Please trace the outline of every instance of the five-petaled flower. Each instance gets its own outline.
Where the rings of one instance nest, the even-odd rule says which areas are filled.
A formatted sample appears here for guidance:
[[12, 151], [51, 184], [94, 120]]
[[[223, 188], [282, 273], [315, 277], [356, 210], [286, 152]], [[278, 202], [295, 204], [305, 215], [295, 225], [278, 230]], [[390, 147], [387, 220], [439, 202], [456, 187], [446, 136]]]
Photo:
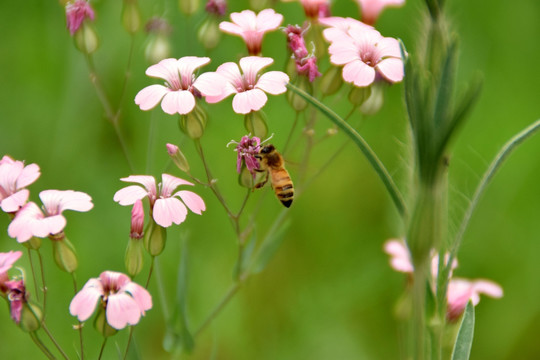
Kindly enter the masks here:
[[235, 94], [232, 104], [234, 112], [242, 114], [247, 114], [251, 112], [260, 110], [267, 103], [267, 97], [265, 93], [276, 95], [283, 93], [287, 90], [286, 85], [289, 80], [288, 75], [280, 71], [272, 71], [259, 75], [260, 71], [273, 63], [273, 59], [267, 57], [249, 56], [239, 60], [240, 69], [236, 63], [228, 62], [221, 65], [217, 68], [216, 72], [220, 74], [226, 79], [226, 83], [219, 96], [209, 96], [206, 100], [210, 103], [218, 102], [232, 94]]
[[126, 275], [121, 273], [110, 271], [105, 271], [100, 274], [99, 278], [91, 278], [75, 296], [72, 300], [69, 307], [71, 315], [78, 317], [79, 321], [84, 321], [88, 319], [94, 311], [99, 299], [101, 305], [105, 310], [107, 323], [118, 331], [128, 325], [134, 325], [138, 323], [141, 316], [145, 316], [145, 311], [151, 309], [152, 305], [152, 299], [148, 291], [141, 286], [135, 283]]
[[237, 153], [237, 172], [241, 174], [242, 163], [245, 163], [246, 167], [251, 174], [255, 177], [256, 171], [259, 167], [259, 162], [254, 156], [259, 153], [261, 141], [259, 137], [247, 135], [242, 137], [241, 141], [239, 143], [233, 140], [228, 144], [237, 144], [236, 148], [234, 149]]
[[283, 20], [283, 16], [272, 9], [265, 9], [257, 14], [250, 10], [245, 10], [239, 13], [235, 12], [230, 15], [232, 22], [224, 21], [220, 23], [219, 28], [224, 32], [234, 35], [241, 36], [245, 42], [250, 55], [259, 55], [261, 51], [263, 37], [266, 32], [275, 30], [279, 27]]
[[[480, 279], [474, 280], [470, 280], [452, 277], [452, 270], [449, 275], [450, 279], [448, 283], [447, 294], [447, 317], [450, 322], [454, 321], [458, 319], [464, 311], [467, 304], [470, 300], [475, 307], [480, 300], [480, 293], [495, 298], [499, 298], [503, 296], [503, 290], [499, 285], [489, 280]], [[384, 245], [384, 249], [386, 253], [390, 255], [390, 261], [391, 267], [397, 271], [406, 273], [412, 276], [414, 272], [414, 269], [409, 251], [403, 241], [395, 239], [390, 239]], [[435, 284], [438, 273], [439, 256], [432, 251], [431, 275], [432, 273], [432, 289], [435, 290]], [[451, 270], [457, 268], [457, 262], [455, 259], [452, 263]], [[445, 256], [445, 265], [448, 265], [448, 256]]]
[[27, 202], [29, 195], [29, 191], [25, 187], [33, 183], [40, 175], [40, 170], [38, 165], [32, 164], [25, 166], [22, 161], [16, 161], [6, 155], [0, 161], [0, 206], [4, 212], [11, 213], [15, 213]]
[[196, 102], [196, 98], [203, 96], [216, 96], [220, 94], [224, 81], [222, 77], [212, 72], [205, 73], [196, 77], [194, 73], [196, 69], [209, 63], [211, 58], [205, 57], [186, 56], [177, 60], [172, 58], [162, 60], [158, 63], [149, 67], [146, 71], [146, 75], [165, 80], [165, 86], [156, 84], [144, 88], [135, 96], [135, 103], [143, 110], [149, 110], [153, 108], [161, 101], [161, 106], [164, 112], [172, 115], [176, 113], [183, 115], [189, 113], [195, 108]]
[[168, 174], [162, 174], [162, 181], [157, 187], [155, 178], [147, 175], [133, 175], [121, 179], [121, 181], [138, 183], [143, 186], [135, 185], [131, 185], [117, 191], [114, 196], [114, 201], [124, 206], [133, 204], [138, 200], [148, 197], [150, 205], [150, 212], [155, 222], [162, 227], [170, 227], [172, 223], [179, 224], [184, 221], [188, 213], [187, 207], [193, 212], [200, 215], [206, 208], [203, 199], [198, 195], [191, 191], [183, 190], [173, 193], [176, 188], [181, 185], [188, 185], [193, 186], [194, 184], [185, 180], [173, 176]]
[[71, 2], [66, 5], [66, 19], [67, 27], [72, 37], [81, 26], [85, 19], [89, 19], [93, 21], [95, 16], [94, 12], [92, 8], [88, 2], [84, 0], [76, 0], [75, 2]]
[[21, 243], [27, 241], [33, 236], [42, 238], [61, 233], [66, 225], [66, 220], [62, 213], [65, 210], [72, 210], [82, 212], [89, 211], [93, 206], [92, 200], [90, 196], [83, 192], [68, 190], [63, 191], [57, 190], [46, 190], [39, 193], [39, 196], [43, 204], [43, 211], [33, 202], [27, 203], [24, 207], [20, 209], [8, 228], [8, 234]]
[[373, 25], [374, 24], [385, 7], [397, 7], [402, 6], [405, 2], [405, 0], [356, 0], [360, 8], [362, 21], [367, 24]]

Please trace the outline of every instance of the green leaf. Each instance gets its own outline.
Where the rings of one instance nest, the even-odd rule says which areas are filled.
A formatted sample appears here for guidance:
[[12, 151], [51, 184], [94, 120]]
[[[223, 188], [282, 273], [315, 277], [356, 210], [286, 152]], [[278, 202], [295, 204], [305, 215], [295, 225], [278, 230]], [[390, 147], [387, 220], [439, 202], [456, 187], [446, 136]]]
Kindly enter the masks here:
[[452, 360], [468, 360], [470, 355], [472, 344], [474, 332], [474, 324], [475, 320], [474, 307], [470, 300], [462, 317], [460, 328], [457, 336], [452, 355]]
[[454, 83], [456, 71], [457, 57], [457, 41], [455, 40], [447, 47], [446, 56], [442, 69], [437, 90], [434, 112], [434, 121], [435, 127], [438, 131], [445, 130], [444, 127], [450, 116], [452, 102], [454, 89]]
[[267, 236], [262, 243], [253, 267], [253, 273], [258, 273], [262, 271], [273, 257], [277, 251], [283, 240], [285, 234], [291, 223], [290, 218], [278, 228], [274, 228], [270, 230]]

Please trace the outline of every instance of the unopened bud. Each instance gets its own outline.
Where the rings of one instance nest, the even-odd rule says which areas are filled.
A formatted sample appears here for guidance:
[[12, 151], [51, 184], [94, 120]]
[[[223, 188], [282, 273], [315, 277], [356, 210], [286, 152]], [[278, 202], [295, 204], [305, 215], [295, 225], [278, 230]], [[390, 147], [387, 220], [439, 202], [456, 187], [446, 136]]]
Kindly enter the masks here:
[[140, 240], [143, 236], [144, 230], [144, 210], [142, 200], [138, 199], [133, 206], [131, 214], [131, 221], [130, 238], [136, 240]]
[[199, 4], [199, 0], [179, 0], [179, 7], [181, 11], [182, 12], [186, 15], [189, 16], [193, 15], [198, 10]]
[[135, 239], [130, 239], [127, 246], [125, 258], [125, 263], [126, 269], [128, 274], [132, 277], [136, 276], [142, 269], [144, 264], [143, 249], [143, 245], [141, 240]]
[[383, 83], [376, 83], [371, 86], [372, 90], [370, 95], [360, 107], [360, 111], [365, 115], [373, 115], [377, 113], [381, 108], [383, 104], [384, 97], [383, 96]]
[[179, 126], [182, 131], [188, 136], [192, 139], [199, 139], [204, 133], [205, 127], [206, 129], [207, 117], [206, 112], [197, 104], [193, 110], [189, 113], [185, 115], [181, 115], [179, 121]]
[[254, 184], [254, 177], [250, 171], [249, 171], [245, 165], [243, 165], [240, 173], [238, 176], [238, 182], [240, 186], [248, 188], [253, 188]]
[[371, 93], [371, 86], [365, 87], [359, 87], [353, 86], [350, 91], [348, 97], [348, 98], [352, 105], [359, 106], [361, 105], [370, 97]]
[[221, 38], [222, 34], [219, 28], [218, 19], [214, 16], [209, 16], [202, 24], [197, 34], [199, 42], [203, 45], [205, 49], [209, 50], [215, 48], [218, 44]]
[[258, 12], [264, 9], [271, 7], [270, 1], [268, 0], [249, 0], [249, 8], [256, 12]]
[[162, 227], [156, 223], [153, 219], [150, 224], [150, 227], [146, 233], [144, 239], [144, 245], [146, 249], [151, 256], [156, 256], [160, 254], [164, 249], [166, 241], [167, 234], [166, 232], [166, 228]]
[[245, 115], [245, 119], [244, 124], [247, 132], [258, 138], [263, 139], [267, 137], [268, 130], [266, 122], [266, 117], [262, 111], [253, 111]]
[[69, 273], [73, 273], [77, 269], [78, 265], [78, 261], [77, 256], [75, 250], [73, 246], [67, 238], [62, 237], [58, 240], [52, 240], [53, 248], [53, 256], [56, 263], [60, 269]]
[[168, 143], [167, 145], [166, 143], [167, 151], [171, 159], [178, 168], [183, 171], [187, 173], [189, 173], [190, 168], [187, 160], [183, 153], [180, 150], [178, 146]]
[[22, 307], [21, 313], [21, 317], [19, 325], [22, 330], [26, 332], [34, 332], [38, 330], [41, 326], [42, 319], [43, 317], [42, 312], [39, 306], [31, 302], [25, 302]]
[[139, 30], [141, 26], [141, 17], [139, 8], [136, 0], [124, 0], [122, 12], [122, 22], [124, 27], [128, 33], [133, 34]]
[[145, 57], [148, 62], [152, 64], [155, 64], [164, 59], [169, 58], [171, 52], [170, 47], [169, 36], [172, 30], [172, 29], [166, 20], [158, 17], [153, 17], [146, 23], [145, 28], [146, 31], [149, 35], [148, 41], [145, 47]]
[[94, 323], [94, 325], [95, 329], [105, 337], [109, 337], [115, 335], [118, 331], [114, 328], [109, 325], [106, 319], [106, 311], [105, 311], [103, 303], [100, 302], [99, 307], [98, 313], [95, 318]]
[[[291, 91], [287, 91], [286, 96], [293, 109], [297, 112], [301, 112], [307, 107], [308, 103], [307, 101], [295, 92]], [[295, 81], [294, 85], [301, 89], [309, 94], [313, 94], [313, 88], [312, 84], [306, 76], [298, 76]]]
[[327, 96], [335, 93], [339, 90], [343, 83], [343, 80], [341, 74], [341, 68], [333, 66], [331, 66], [323, 75], [320, 81], [319, 85], [323, 95]]
[[99, 45], [99, 41], [96, 33], [92, 25], [88, 22], [84, 21], [78, 31], [75, 32], [74, 37], [75, 44], [78, 50], [85, 54], [90, 54], [96, 51]]
[[42, 242], [42, 238], [32, 237], [27, 241], [23, 242], [22, 244], [29, 249], [36, 250], [40, 249]]

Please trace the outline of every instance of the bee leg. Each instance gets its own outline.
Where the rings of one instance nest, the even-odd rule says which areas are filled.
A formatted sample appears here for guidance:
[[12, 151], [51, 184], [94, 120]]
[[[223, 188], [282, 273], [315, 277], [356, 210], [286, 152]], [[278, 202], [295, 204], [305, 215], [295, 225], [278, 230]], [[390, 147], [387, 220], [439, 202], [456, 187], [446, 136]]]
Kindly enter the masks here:
[[[269, 174], [267, 173], [269, 172], [266, 172], [266, 176], [265, 176], [264, 180], [254, 185], [254, 189], [255, 188], [257, 189], [262, 187], [267, 183]], [[257, 170], [255, 171], [259, 171], [261, 170]]]

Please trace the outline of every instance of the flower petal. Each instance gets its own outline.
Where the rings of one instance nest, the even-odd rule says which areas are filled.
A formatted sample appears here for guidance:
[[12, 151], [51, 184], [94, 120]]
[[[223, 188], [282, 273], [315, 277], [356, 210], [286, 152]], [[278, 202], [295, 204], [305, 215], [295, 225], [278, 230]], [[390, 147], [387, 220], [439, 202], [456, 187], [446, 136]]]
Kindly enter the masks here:
[[29, 202], [17, 212], [17, 214], [10, 224], [8, 228], [8, 235], [13, 238], [17, 238], [17, 241], [20, 243], [24, 242], [30, 239], [33, 235], [33, 223], [39, 219], [42, 219], [44, 216], [40, 208], [33, 202]]
[[399, 58], [387, 58], [378, 63], [376, 67], [380, 74], [386, 79], [391, 82], [398, 82], [402, 80], [404, 76], [404, 69], [402, 60]]
[[161, 194], [160, 192], [161, 197], [170, 197], [172, 193], [178, 186], [183, 185], [188, 185], [193, 186], [194, 184], [190, 182], [180, 178], [164, 173], [163, 175], [162, 173]]
[[170, 90], [166, 87], [162, 85], [151, 85], [146, 87], [139, 91], [135, 98], [135, 104], [139, 105], [140, 109], [145, 111], [154, 108]]
[[252, 111], [258, 111], [264, 106], [267, 101], [267, 96], [262, 90], [258, 89], [250, 90], [236, 94], [233, 99], [233, 110], [237, 113], [242, 114], [246, 114]]
[[27, 202], [29, 196], [29, 192], [27, 189], [23, 189], [11, 195], [0, 201], [2, 210], [7, 213], [11, 213], [16, 212]]
[[153, 217], [157, 224], [163, 227], [168, 227], [172, 225], [172, 223], [178, 224], [182, 223], [185, 219], [187, 214], [187, 209], [185, 205], [178, 199], [174, 198], [167, 198], [163, 199], [158, 199], [155, 203], [153, 210]]
[[197, 69], [209, 63], [211, 59], [208, 57], [186, 56], [179, 59], [177, 63], [177, 67], [180, 74], [181, 78], [188, 77], [191, 82], [191, 77], [195, 71]]
[[22, 171], [19, 175], [17, 179], [17, 183], [16, 185], [17, 189], [19, 189], [27, 186], [33, 183], [40, 175], [40, 169], [38, 165], [34, 164], [30, 164], [30, 165], [25, 166]]
[[343, 69], [343, 79], [347, 82], [351, 82], [355, 85], [359, 87], [364, 87], [370, 85], [375, 79], [375, 69], [371, 67], [359, 60], [356, 60], [345, 65]]
[[132, 185], [121, 189], [116, 192], [113, 198], [113, 200], [123, 206], [130, 205], [134, 204], [137, 200], [142, 199], [148, 195], [148, 191], [145, 189], [137, 185]]
[[206, 211], [206, 207], [203, 199], [197, 194], [193, 192], [185, 190], [183, 190], [174, 194], [174, 196], [179, 196], [187, 207], [193, 212], [201, 216], [202, 211]]
[[240, 59], [239, 64], [244, 76], [246, 82], [251, 85], [255, 85], [257, 80], [257, 74], [264, 68], [272, 64], [275, 61], [271, 58], [267, 57], [252, 56], [248, 56]]
[[261, 11], [257, 14], [256, 21], [257, 25], [257, 30], [264, 31], [268, 31], [277, 29], [283, 21], [283, 17], [281, 14], [277, 13], [272, 9], [268, 8], [270, 9], [265, 9]]
[[281, 71], [270, 71], [262, 74], [257, 82], [256, 87], [268, 93], [275, 95], [281, 94], [287, 91], [286, 85], [289, 81], [289, 76]]
[[179, 60], [172, 58], [162, 60], [158, 63], [149, 67], [145, 72], [147, 76], [164, 79], [169, 83], [174, 82], [178, 82], [179, 78], [179, 74], [177, 64]]
[[129, 293], [133, 298], [137, 304], [142, 314], [144, 315], [144, 312], [152, 308], [152, 297], [146, 289], [139, 285], [133, 282], [130, 282], [124, 286], [121, 290]]
[[69, 307], [70, 314], [78, 317], [79, 321], [84, 321], [88, 319], [93, 313], [99, 298], [103, 295], [103, 290], [100, 283], [98, 279], [93, 278], [88, 281], [85, 285], [82, 290], [78, 292], [72, 300]]
[[161, 104], [162, 109], [168, 114], [172, 115], [178, 113], [183, 115], [188, 113], [192, 111], [195, 106], [195, 98], [191, 92], [186, 90], [180, 90], [176, 91], [171, 91], [167, 94], [164, 97]]
[[124, 328], [127, 324], [134, 325], [138, 323], [141, 316], [141, 312], [136, 302], [132, 297], [125, 293], [118, 293], [109, 296], [107, 304], [106, 313], [107, 322], [114, 328], [119, 330]]
[[85, 212], [93, 208], [92, 198], [87, 193], [70, 190], [63, 191], [55, 190], [46, 190], [39, 193], [39, 196], [47, 210], [54, 208], [54, 214], [61, 213], [65, 210], [71, 210]]
[[196, 89], [200, 91], [203, 96], [217, 96], [221, 95], [226, 84], [226, 81], [224, 77], [218, 73], [214, 72], [207, 72], [209, 73], [204, 73], [197, 77], [193, 85]]
[[63, 215], [56, 215], [34, 220], [31, 224], [31, 230], [33, 235], [37, 237], [43, 238], [52, 235], [60, 233], [64, 229], [66, 225], [66, 220]]
[[341, 41], [337, 41], [330, 45], [328, 50], [331, 56], [330, 59], [331, 62], [336, 65], [343, 65], [351, 62], [360, 59], [358, 49], [352, 41], [342, 40]]

